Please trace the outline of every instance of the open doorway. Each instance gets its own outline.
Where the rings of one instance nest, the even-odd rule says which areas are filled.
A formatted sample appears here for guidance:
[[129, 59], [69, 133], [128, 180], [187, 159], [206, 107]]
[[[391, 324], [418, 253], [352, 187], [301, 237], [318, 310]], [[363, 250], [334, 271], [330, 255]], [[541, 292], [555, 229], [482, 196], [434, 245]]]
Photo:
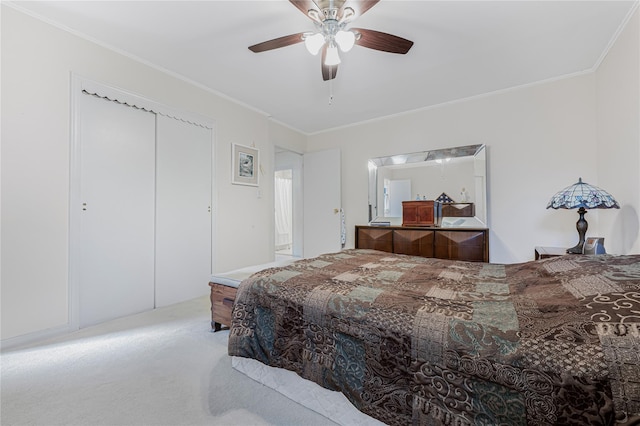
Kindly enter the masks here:
[[286, 169], [284, 170], [279, 170], [275, 172], [274, 192], [275, 214], [275, 248], [276, 256], [281, 255], [292, 255], [293, 241], [293, 221], [292, 174], [292, 169]]
[[275, 233], [274, 237], [276, 258], [292, 257], [301, 257], [303, 246], [303, 218], [302, 171], [303, 155], [282, 148], [276, 147], [275, 153], [274, 184], [274, 225]]

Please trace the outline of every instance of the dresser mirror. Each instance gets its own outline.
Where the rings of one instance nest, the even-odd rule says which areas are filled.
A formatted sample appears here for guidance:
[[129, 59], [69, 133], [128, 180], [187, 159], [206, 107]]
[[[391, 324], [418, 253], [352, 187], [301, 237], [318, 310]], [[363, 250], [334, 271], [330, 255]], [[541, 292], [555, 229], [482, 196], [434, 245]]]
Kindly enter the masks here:
[[369, 224], [374, 225], [385, 225], [398, 226], [402, 224], [402, 201], [444, 199], [442, 227], [487, 227], [486, 199], [487, 173], [487, 156], [485, 144], [473, 145], [373, 158], [369, 159]]

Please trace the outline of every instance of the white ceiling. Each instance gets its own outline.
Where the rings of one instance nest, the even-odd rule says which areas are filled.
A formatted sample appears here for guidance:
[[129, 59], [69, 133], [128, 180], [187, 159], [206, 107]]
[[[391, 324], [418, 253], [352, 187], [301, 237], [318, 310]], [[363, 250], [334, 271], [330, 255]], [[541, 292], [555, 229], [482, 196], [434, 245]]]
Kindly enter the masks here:
[[11, 2], [12, 6], [58, 24], [86, 37], [150, 63], [265, 113], [278, 122], [308, 134], [495, 91], [591, 70], [598, 65], [638, 1], [481, 1], [411, 1], [383, 0], [353, 22], [353, 26], [386, 32], [412, 40], [414, 44], [407, 55], [390, 54], [357, 46], [344, 55], [335, 80], [326, 83], [321, 78], [320, 57], [311, 57], [302, 43], [258, 54], [248, 51], [248, 46], [277, 37], [314, 29], [312, 21], [287, 1], [75, 1]]

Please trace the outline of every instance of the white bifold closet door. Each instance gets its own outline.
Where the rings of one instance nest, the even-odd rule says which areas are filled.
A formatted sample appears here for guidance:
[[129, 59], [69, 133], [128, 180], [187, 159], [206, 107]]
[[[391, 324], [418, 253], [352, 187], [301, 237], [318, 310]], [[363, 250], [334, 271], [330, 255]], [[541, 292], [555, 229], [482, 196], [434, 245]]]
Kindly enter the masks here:
[[79, 216], [78, 255], [72, 257], [72, 269], [77, 275], [78, 324], [81, 328], [116, 318], [179, 302], [207, 294], [212, 260], [212, 221], [211, 217], [212, 173], [212, 130], [201, 126], [92, 95], [84, 94], [79, 98], [78, 113], [79, 169], [81, 212]]
[[81, 145], [80, 158], [80, 197], [82, 202], [80, 220], [79, 263], [78, 267], [79, 283], [79, 326], [84, 327], [118, 317], [154, 308], [154, 255], [155, 169], [155, 114], [132, 107], [89, 95], [83, 95], [80, 99], [79, 128]]
[[212, 139], [211, 130], [158, 114], [157, 129], [157, 156], [156, 213], [156, 307], [164, 306], [206, 294], [208, 290], [207, 282], [211, 273], [211, 227]]

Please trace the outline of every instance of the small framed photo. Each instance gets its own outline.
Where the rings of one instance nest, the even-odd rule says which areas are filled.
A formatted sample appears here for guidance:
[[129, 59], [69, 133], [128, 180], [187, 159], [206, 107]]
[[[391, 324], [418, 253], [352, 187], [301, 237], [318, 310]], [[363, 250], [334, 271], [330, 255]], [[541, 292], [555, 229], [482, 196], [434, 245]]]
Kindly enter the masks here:
[[233, 170], [232, 183], [241, 185], [258, 186], [259, 149], [245, 146], [237, 144], [233, 144], [232, 160], [233, 162]]

